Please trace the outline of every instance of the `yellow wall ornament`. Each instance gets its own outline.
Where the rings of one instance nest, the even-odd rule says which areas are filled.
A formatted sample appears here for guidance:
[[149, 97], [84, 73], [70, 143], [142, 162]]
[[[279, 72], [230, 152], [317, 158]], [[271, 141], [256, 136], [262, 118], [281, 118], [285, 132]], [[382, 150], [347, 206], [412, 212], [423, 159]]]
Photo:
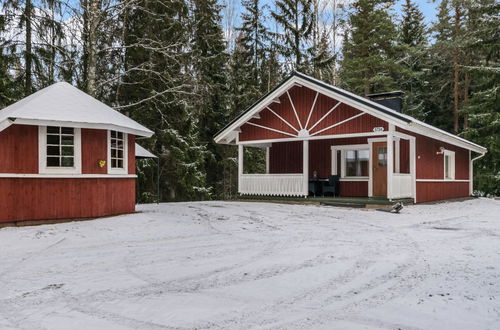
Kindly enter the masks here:
[[99, 160], [98, 164], [100, 168], [102, 168], [106, 165], [106, 161], [104, 160]]

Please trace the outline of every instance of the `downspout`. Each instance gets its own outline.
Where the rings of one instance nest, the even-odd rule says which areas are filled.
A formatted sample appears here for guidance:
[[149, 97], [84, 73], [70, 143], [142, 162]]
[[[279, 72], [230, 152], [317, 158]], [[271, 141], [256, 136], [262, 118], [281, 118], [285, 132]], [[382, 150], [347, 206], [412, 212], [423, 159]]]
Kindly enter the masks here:
[[487, 152], [483, 152], [478, 156], [470, 160], [470, 170], [469, 177], [470, 187], [469, 191], [471, 196], [473, 195], [473, 171], [474, 161], [478, 160], [483, 157], [484, 157]]

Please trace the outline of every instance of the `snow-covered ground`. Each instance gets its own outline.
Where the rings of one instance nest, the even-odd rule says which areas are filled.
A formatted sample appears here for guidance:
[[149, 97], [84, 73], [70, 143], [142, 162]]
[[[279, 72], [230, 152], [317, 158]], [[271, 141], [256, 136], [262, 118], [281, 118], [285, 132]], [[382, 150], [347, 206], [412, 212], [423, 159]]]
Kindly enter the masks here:
[[0, 329], [309, 329], [500, 329], [500, 202], [486, 199], [407, 207], [398, 215], [375, 211], [313, 206], [257, 203], [215, 202], [182, 203], [139, 206], [140, 213], [90, 221], [32, 227], [0, 229]]

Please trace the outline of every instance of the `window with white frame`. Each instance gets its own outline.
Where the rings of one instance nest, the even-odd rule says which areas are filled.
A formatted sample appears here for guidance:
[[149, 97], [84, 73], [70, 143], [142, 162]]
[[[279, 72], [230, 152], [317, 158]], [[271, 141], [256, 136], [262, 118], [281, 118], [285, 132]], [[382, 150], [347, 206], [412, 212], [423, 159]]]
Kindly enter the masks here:
[[455, 152], [447, 150], [444, 150], [444, 179], [447, 180], [454, 180], [455, 178]]
[[109, 148], [108, 167], [109, 173], [118, 173], [123, 174], [127, 172], [127, 134], [117, 131], [108, 131], [109, 143]]
[[39, 126], [39, 173], [79, 173], [81, 169], [81, 142], [80, 129], [70, 127], [48, 126]]
[[344, 177], [368, 177], [369, 173], [369, 149], [358, 149], [356, 150], [344, 150], [344, 163], [345, 172]]

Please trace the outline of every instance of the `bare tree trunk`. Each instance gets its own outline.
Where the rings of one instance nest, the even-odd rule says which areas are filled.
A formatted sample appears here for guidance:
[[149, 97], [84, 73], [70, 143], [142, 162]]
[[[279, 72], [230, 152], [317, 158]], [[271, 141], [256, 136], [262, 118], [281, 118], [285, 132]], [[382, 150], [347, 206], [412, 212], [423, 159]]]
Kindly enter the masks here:
[[25, 30], [25, 57], [24, 55], [25, 63], [25, 84], [24, 88], [25, 96], [30, 95], [32, 91], [32, 35], [31, 37], [32, 31], [32, 21], [31, 23], [33, 9], [31, 0], [26, 0], [24, 15], [25, 25], [26, 23]]
[[86, 0], [84, 3], [84, 32], [85, 36], [84, 45], [84, 77], [86, 92], [95, 97], [96, 91], [97, 59], [97, 38], [99, 18], [99, 0]]
[[460, 32], [461, 10], [460, 5], [457, 1], [455, 4], [454, 27], [454, 37], [453, 60], [453, 127], [454, 133], [458, 133], [459, 129], [459, 113], [460, 91], [460, 71], [459, 67], [460, 63], [460, 59], [459, 48], [457, 44], [458, 42]]
[[[464, 86], [463, 93], [464, 91], [463, 98], [463, 102], [465, 103], [468, 101], [469, 97], [469, 91], [470, 81], [470, 77], [468, 72], [465, 73], [464, 82]], [[464, 114], [463, 121], [463, 128], [465, 131], [468, 127], [468, 118], [467, 114]]]

